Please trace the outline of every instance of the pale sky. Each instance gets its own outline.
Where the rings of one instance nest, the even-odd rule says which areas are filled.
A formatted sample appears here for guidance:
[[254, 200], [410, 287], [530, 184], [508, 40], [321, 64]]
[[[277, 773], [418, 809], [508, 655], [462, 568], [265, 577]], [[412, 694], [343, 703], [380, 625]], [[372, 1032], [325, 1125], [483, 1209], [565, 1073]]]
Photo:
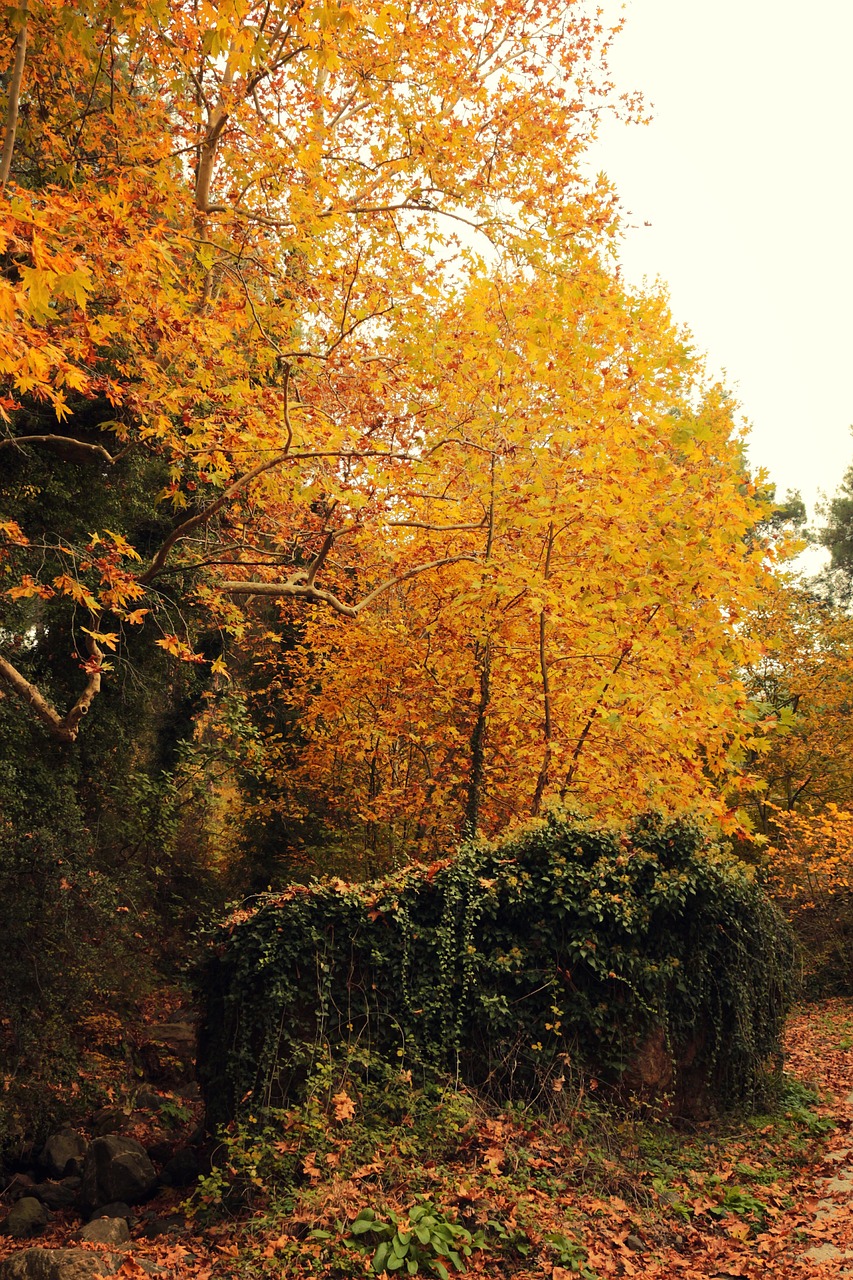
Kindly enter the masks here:
[[[647, 128], [604, 124], [593, 162], [614, 181], [637, 229], [628, 230], [621, 255], [625, 276], [634, 283], [659, 277], [668, 284], [675, 319], [689, 327], [712, 372], [723, 371], [751, 426], [751, 464], [766, 468], [779, 493], [799, 487], [810, 509], [819, 488], [832, 493], [853, 460], [853, 34], [853, 0], [813, 0], [807, 5], [786, 0], [627, 0], [625, 27], [610, 61], [617, 87], [641, 89], [655, 115]], [[599, 0], [607, 18], [619, 17], [621, 0]]]

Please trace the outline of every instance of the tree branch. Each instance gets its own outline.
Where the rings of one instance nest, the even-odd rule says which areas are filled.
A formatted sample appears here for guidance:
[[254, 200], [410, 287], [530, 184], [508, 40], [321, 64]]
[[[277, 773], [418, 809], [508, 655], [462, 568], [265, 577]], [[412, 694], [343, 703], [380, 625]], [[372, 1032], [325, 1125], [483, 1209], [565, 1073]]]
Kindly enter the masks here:
[[2, 152], [0, 152], [0, 195], [4, 194], [10, 171], [16, 134], [21, 87], [26, 57], [28, 13], [28, 0], [22, 0], [23, 21], [15, 41], [15, 60], [10, 82], [5, 131]]
[[151, 582], [158, 574], [165, 564], [169, 554], [175, 543], [200, 526], [206, 523], [231, 500], [233, 496], [254, 479], [288, 459], [289, 444], [272, 458], [259, 464], [254, 468], [240, 477], [214, 501], [201, 511], [181, 523], [170, 533], [155, 555], [151, 564], [144, 574], [140, 575], [139, 581], [144, 584]]
[[117, 454], [113, 456], [104, 446], [81, 441], [74, 438], [51, 434], [33, 435], [0, 438], [0, 449], [4, 446], [19, 446], [23, 444], [46, 444], [50, 446], [58, 446], [78, 451], [85, 454], [93, 454], [103, 458], [112, 466], [125, 455], [130, 446], [129, 444]]
[[336, 612], [347, 617], [356, 618], [379, 597], [394, 587], [414, 577], [435, 569], [458, 562], [480, 562], [480, 557], [470, 554], [458, 554], [419, 565], [382, 583], [374, 589], [356, 605], [347, 604], [328, 590], [316, 587], [305, 570], [301, 570], [283, 583], [271, 583], [233, 580], [222, 582], [219, 589], [226, 594], [251, 596], [299, 598], [326, 605]]
[[101, 661], [104, 656], [93, 639], [87, 636], [87, 647], [94, 665], [89, 668], [87, 683], [82, 693], [63, 719], [35, 685], [31, 683], [9, 662], [0, 655], [0, 680], [30, 707], [36, 717], [58, 741], [70, 744], [74, 742], [78, 735], [80, 722], [88, 712], [101, 687]]

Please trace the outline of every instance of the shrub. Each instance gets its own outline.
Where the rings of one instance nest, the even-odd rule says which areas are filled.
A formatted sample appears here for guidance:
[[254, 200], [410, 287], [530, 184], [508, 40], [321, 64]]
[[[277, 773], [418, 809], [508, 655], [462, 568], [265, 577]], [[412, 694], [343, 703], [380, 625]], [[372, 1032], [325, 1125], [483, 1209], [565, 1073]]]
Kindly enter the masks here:
[[268, 1106], [292, 1097], [317, 1062], [343, 1056], [358, 1043], [413, 1071], [446, 1071], [502, 1097], [527, 1096], [558, 1080], [569, 1064], [616, 1084], [648, 1037], [657, 1035], [676, 1064], [691, 1061], [691, 1080], [703, 1079], [723, 1105], [752, 1100], [768, 1059], [775, 1053], [789, 997], [792, 947], [788, 928], [747, 867], [710, 842], [696, 824], [647, 816], [622, 835], [578, 820], [553, 819], [496, 847], [471, 844], [446, 861], [362, 885], [326, 880], [263, 896], [234, 911], [216, 931], [203, 982], [207, 1003], [200, 1067], [212, 1123], [232, 1116], [242, 1100]]

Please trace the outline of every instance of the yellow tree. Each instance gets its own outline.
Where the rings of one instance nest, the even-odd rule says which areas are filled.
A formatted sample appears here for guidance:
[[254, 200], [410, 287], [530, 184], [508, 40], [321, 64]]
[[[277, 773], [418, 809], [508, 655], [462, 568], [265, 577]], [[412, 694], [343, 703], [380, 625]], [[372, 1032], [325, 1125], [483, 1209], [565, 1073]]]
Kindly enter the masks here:
[[[306, 745], [288, 773], [281, 804], [291, 808], [308, 794], [338, 804], [341, 825], [357, 821], [387, 852], [444, 845], [448, 832], [481, 827], [490, 833], [554, 803], [625, 813], [653, 806], [698, 809], [736, 826], [725, 797], [728, 781], [754, 740], [754, 716], [739, 672], [756, 653], [738, 625], [766, 585], [768, 547], [750, 536], [766, 507], [746, 474], [730, 401], [704, 379], [658, 296], [631, 295], [589, 254], [577, 250], [541, 273], [506, 270], [461, 289], [449, 308], [411, 320], [405, 410], [426, 443], [442, 433], [385, 517], [398, 575], [425, 547], [457, 557], [440, 576], [400, 581], [357, 634], [316, 610], [301, 623], [302, 648], [286, 658], [286, 681], [272, 659], [280, 693], [289, 684]], [[349, 571], [357, 580], [360, 555], [353, 543]]]
[[[579, 4], [555, 0], [492, 0], [484, 5], [330, 0], [310, 6], [283, 0], [132, 0], [120, 6], [101, 0], [33, 0], [10, 12], [4, 55], [8, 67], [0, 208], [0, 407], [5, 419], [0, 454], [15, 474], [3, 497], [4, 636], [14, 637], [0, 658], [0, 681], [60, 741], [73, 742], [108, 670], [107, 650], [126, 662], [128, 629], [141, 624], [176, 656], [198, 661], [187, 613], [239, 637], [242, 599], [259, 592], [318, 602], [348, 617], [356, 605], [323, 585], [338, 540], [361, 536], [360, 599], [389, 591], [400, 575], [375, 529], [446, 435], [441, 419], [430, 420], [427, 440], [403, 407], [412, 372], [405, 338], [413, 319], [440, 305], [450, 280], [479, 269], [459, 233], [527, 261], [606, 235], [615, 215], [607, 184], [582, 182], [578, 159], [610, 92], [602, 64], [611, 34]], [[35, 616], [64, 631], [83, 671], [66, 712], [44, 690], [27, 655]], [[64, 485], [135, 490], [135, 517], [107, 527], [67, 508], [62, 529], [39, 523], [51, 487]], [[406, 575], [454, 565], [459, 552], [443, 542], [413, 560], [405, 538]]]

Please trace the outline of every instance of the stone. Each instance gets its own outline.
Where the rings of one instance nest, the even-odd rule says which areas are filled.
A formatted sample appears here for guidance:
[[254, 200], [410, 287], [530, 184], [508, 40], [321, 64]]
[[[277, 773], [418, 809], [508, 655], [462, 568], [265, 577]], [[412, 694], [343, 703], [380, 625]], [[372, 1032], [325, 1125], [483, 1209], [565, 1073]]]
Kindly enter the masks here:
[[5, 1193], [11, 1201], [15, 1201], [25, 1196], [30, 1196], [34, 1194], [34, 1189], [36, 1184], [34, 1179], [25, 1173], [16, 1173], [12, 1178], [6, 1189]]
[[31, 1248], [16, 1253], [0, 1262], [0, 1280], [94, 1280], [97, 1275], [113, 1275], [118, 1269], [121, 1259], [105, 1253], [72, 1248], [51, 1249], [41, 1248]]
[[80, 1177], [71, 1177], [58, 1181], [47, 1181], [37, 1184], [33, 1189], [33, 1194], [45, 1205], [51, 1210], [60, 1210], [74, 1207], [79, 1201], [81, 1182]]
[[3, 1233], [17, 1239], [22, 1239], [32, 1235], [39, 1234], [47, 1224], [49, 1220], [48, 1210], [42, 1202], [33, 1196], [25, 1196], [18, 1200], [12, 1207], [3, 1224]]
[[187, 1187], [197, 1180], [200, 1171], [197, 1153], [190, 1147], [185, 1147], [178, 1150], [170, 1160], [164, 1165], [161, 1175], [161, 1181], [165, 1186], [180, 1187]]
[[120, 1246], [128, 1243], [130, 1239], [130, 1234], [127, 1222], [121, 1217], [101, 1217], [93, 1220], [83, 1228], [80, 1234], [81, 1241], [105, 1244], [115, 1246]]
[[627, 1247], [635, 1251], [642, 1251], [645, 1247], [644, 1242], [635, 1234], [632, 1233], [627, 1235], [624, 1242]]
[[40, 1164], [52, 1179], [60, 1179], [68, 1175], [79, 1175], [82, 1170], [83, 1161], [88, 1147], [88, 1141], [83, 1135], [67, 1126], [47, 1139], [40, 1156]]
[[114, 1135], [107, 1135], [94, 1140], [90, 1147], [84, 1164], [81, 1200], [86, 1207], [92, 1210], [119, 1200], [131, 1205], [145, 1201], [157, 1187], [157, 1175], [143, 1147], [133, 1139]]
[[147, 1028], [147, 1040], [139, 1049], [146, 1077], [159, 1084], [184, 1085], [192, 1081], [195, 1074], [195, 1062], [197, 1046], [197, 1034], [194, 1022], [187, 1017], [174, 1017], [170, 1022], [152, 1025]]
[[142, 1227], [142, 1235], [149, 1240], [164, 1235], [183, 1233], [186, 1229], [186, 1220], [181, 1214], [173, 1214], [162, 1218], [152, 1218]]
[[110, 1218], [123, 1219], [129, 1223], [132, 1216], [132, 1211], [126, 1203], [122, 1202], [114, 1202], [96, 1209], [91, 1215], [90, 1222], [102, 1218]]
[[103, 1107], [91, 1115], [91, 1124], [97, 1136], [111, 1135], [120, 1133], [126, 1126], [128, 1122], [128, 1116], [121, 1110], [114, 1107]]
[[169, 1161], [175, 1152], [175, 1143], [173, 1139], [166, 1138], [159, 1135], [154, 1135], [156, 1139], [153, 1143], [145, 1148], [151, 1160], [159, 1164], [163, 1165]]
[[134, 1106], [138, 1109], [159, 1111], [163, 1105], [166, 1099], [154, 1090], [147, 1087], [143, 1087], [138, 1090], [134, 1100]]

